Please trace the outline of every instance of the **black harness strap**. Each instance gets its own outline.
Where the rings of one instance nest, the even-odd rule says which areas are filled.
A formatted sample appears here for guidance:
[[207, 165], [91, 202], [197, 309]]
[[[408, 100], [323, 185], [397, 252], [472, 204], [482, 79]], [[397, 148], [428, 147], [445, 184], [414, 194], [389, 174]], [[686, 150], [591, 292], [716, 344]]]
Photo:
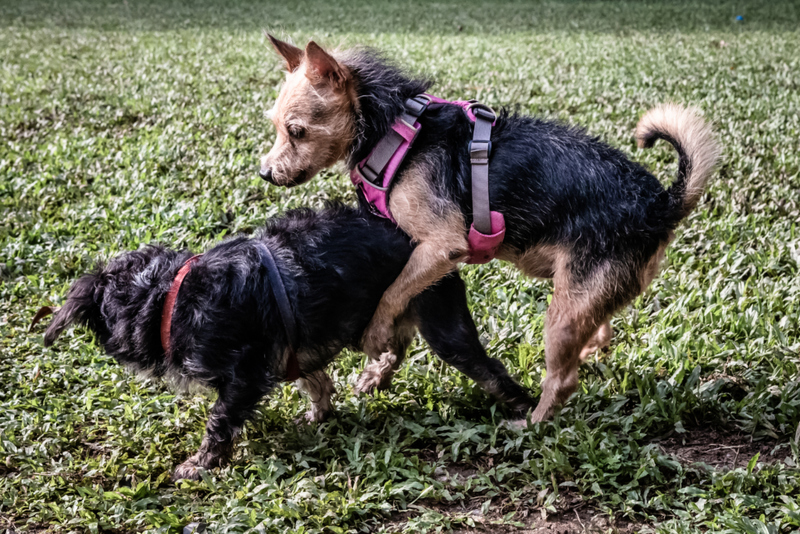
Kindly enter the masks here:
[[296, 350], [298, 343], [298, 330], [294, 314], [283, 281], [272, 253], [264, 243], [256, 242], [256, 246], [261, 257], [261, 263], [266, 269], [271, 289], [276, 301], [284, 328], [287, 340], [289, 354], [286, 366], [286, 381], [294, 381], [300, 378], [300, 370]]

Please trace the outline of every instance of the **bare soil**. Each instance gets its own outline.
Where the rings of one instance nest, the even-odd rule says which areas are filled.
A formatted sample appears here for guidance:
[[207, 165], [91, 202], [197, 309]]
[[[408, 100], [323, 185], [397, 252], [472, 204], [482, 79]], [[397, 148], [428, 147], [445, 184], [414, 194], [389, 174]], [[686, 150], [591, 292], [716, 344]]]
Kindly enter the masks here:
[[783, 460], [787, 453], [785, 449], [779, 446], [779, 442], [772, 439], [762, 439], [756, 442], [750, 435], [739, 432], [733, 432], [710, 427], [708, 428], [693, 428], [682, 434], [676, 434], [657, 442], [666, 453], [674, 457], [684, 465], [704, 464], [714, 469], [721, 470], [729, 470], [745, 466], [756, 453], [760, 454], [759, 463], [774, 463]]

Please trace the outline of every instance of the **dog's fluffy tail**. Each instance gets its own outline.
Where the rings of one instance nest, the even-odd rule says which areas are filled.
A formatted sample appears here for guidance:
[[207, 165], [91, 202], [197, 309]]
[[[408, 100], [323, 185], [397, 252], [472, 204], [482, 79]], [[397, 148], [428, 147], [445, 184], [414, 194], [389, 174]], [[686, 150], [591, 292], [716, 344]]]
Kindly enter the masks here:
[[679, 157], [679, 168], [677, 177], [668, 190], [670, 206], [678, 221], [687, 216], [696, 206], [720, 156], [720, 149], [709, 124], [701, 117], [696, 109], [683, 107], [675, 104], [662, 104], [648, 111], [639, 122], [636, 129], [636, 136], [639, 148], [650, 148], [657, 139], [667, 140], [677, 150]]
[[64, 330], [72, 323], [86, 323], [92, 315], [99, 314], [99, 308], [94, 299], [94, 293], [98, 280], [98, 276], [94, 274], [88, 274], [77, 280], [71, 287], [65, 304], [58, 311], [54, 312], [54, 318], [49, 325], [45, 333], [44, 342], [45, 347], [50, 347]]

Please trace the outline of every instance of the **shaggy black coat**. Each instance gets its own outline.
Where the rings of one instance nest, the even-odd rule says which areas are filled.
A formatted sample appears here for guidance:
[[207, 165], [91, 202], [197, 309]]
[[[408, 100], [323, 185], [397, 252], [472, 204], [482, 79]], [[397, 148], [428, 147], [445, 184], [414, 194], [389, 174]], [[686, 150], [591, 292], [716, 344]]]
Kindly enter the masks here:
[[[413, 249], [408, 237], [390, 223], [357, 209], [336, 205], [321, 211], [295, 210], [273, 220], [254, 238], [234, 237], [208, 250], [192, 267], [182, 283], [174, 309], [169, 356], [163, 351], [160, 336], [163, 303], [178, 270], [193, 253], [152, 246], [119, 256], [104, 267], [77, 280], [45, 333], [45, 345], [50, 346], [64, 329], [73, 322], [88, 325], [106, 351], [120, 363], [142, 373], [201, 383], [219, 391], [200, 451], [176, 470], [176, 478], [197, 478], [197, 467], [209, 468], [226, 463], [234, 440], [259, 400], [286, 376], [288, 345], [281, 317], [255, 242], [264, 243], [273, 253], [292, 306], [300, 334], [297, 350], [302, 378], [312, 376], [327, 366], [344, 347], [359, 349], [360, 339], [384, 291], [404, 267]], [[464, 284], [456, 272], [414, 299], [407, 316], [440, 358], [467, 374], [521, 413], [535, 406], [533, 401], [509, 376], [502, 363], [486, 355], [468, 310]]]

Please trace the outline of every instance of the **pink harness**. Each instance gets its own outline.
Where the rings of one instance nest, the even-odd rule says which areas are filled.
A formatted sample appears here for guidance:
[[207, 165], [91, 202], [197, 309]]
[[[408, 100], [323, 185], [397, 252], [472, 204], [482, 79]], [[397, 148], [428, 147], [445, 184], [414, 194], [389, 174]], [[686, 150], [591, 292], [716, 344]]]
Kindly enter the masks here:
[[495, 257], [505, 235], [505, 224], [503, 213], [489, 210], [488, 166], [491, 147], [490, 136], [491, 128], [496, 121], [496, 115], [491, 109], [475, 101], [449, 101], [425, 94], [405, 101], [406, 111], [396, 120], [388, 134], [382, 138], [370, 154], [355, 166], [351, 173], [351, 180], [362, 192], [365, 198], [375, 209], [378, 214], [396, 223], [390, 212], [388, 201], [388, 192], [394, 177], [420, 130], [419, 116], [432, 104], [460, 106], [474, 125], [473, 138], [470, 144], [470, 159], [472, 167], [472, 179], [473, 221], [468, 235], [469, 255], [467, 263], [476, 264], [486, 263]]

